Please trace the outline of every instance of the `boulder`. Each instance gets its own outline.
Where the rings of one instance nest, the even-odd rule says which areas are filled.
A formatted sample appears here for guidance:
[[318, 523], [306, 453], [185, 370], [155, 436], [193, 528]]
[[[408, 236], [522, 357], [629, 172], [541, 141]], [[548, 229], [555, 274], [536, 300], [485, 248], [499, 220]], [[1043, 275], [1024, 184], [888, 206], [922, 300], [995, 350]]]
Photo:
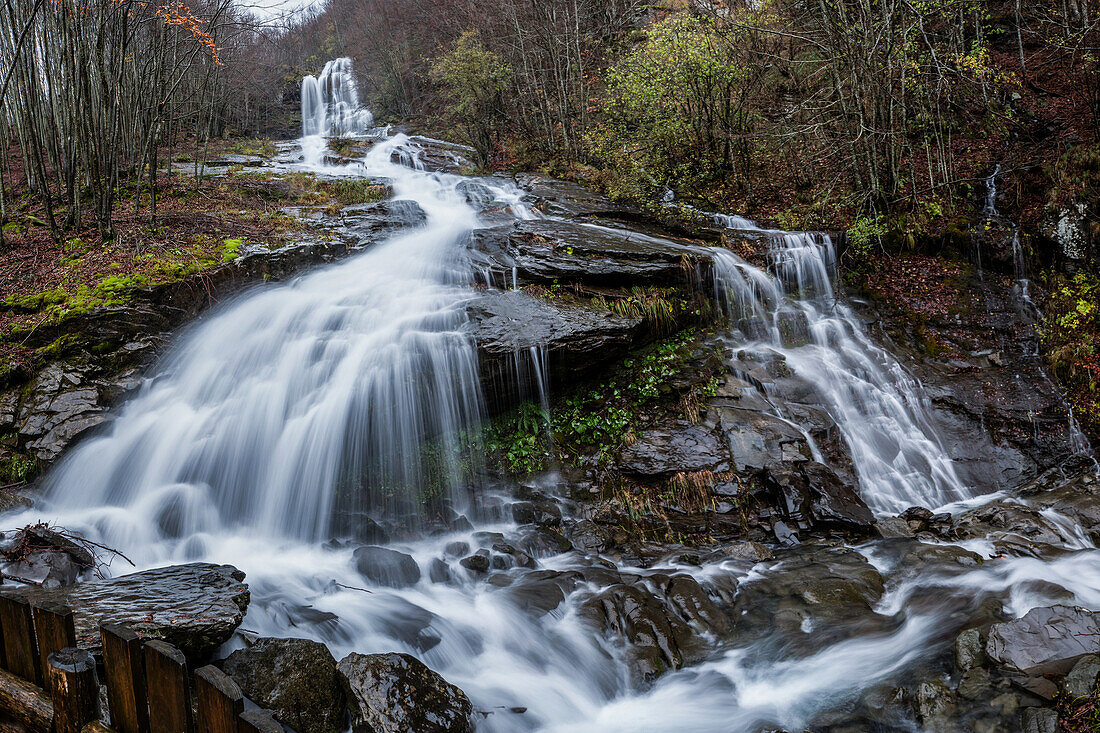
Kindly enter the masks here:
[[420, 580], [421, 572], [416, 562], [410, 555], [386, 548], [375, 546], [365, 546], [355, 550], [353, 554], [357, 570], [366, 578], [379, 585], [395, 588], [401, 588], [414, 585]]
[[487, 292], [471, 299], [466, 306], [470, 321], [463, 328], [477, 344], [482, 364], [482, 379], [487, 386], [512, 387], [518, 376], [516, 372], [517, 355], [525, 355], [532, 349], [544, 349], [550, 370], [549, 379], [573, 379], [620, 358], [638, 344], [645, 331], [642, 318], [622, 316], [584, 301], [566, 296], [545, 299], [536, 298], [521, 290]]
[[1021, 717], [1022, 729], [1023, 733], [1058, 733], [1058, 715], [1055, 710], [1047, 708], [1032, 708], [1024, 708]]
[[248, 698], [271, 711], [277, 720], [301, 733], [330, 733], [344, 730], [346, 706], [343, 678], [331, 653], [325, 645], [311, 640], [295, 638], [259, 638], [248, 648], [235, 651], [224, 662], [223, 670], [237, 683]]
[[472, 720], [473, 707], [465, 693], [411, 655], [396, 653], [366, 655], [354, 653], [341, 660], [337, 666], [350, 688], [349, 707], [352, 713], [352, 730], [357, 733], [471, 733], [474, 728]]
[[956, 637], [954, 648], [955, 665], [957, 669], [964, 672], [976, 667], [982, 667], [986, 661], [986, 657], [984, 649], [984, 643], [979, 629], [971, 628], [963, 631]]
[[802, 526], [840, 527], [845, 529], [869, 532], [874, 524], [874, 516], [852, 486], [844, 482], [835, 471], [821, 463], [809, 462], [786, 469], [772, 469], [765, 472], [765, 485], [780, 499], [780, 505], [789, 518]]
[[694, 634], [691, 628], [673, 614], [667, 613], [661, 601], [641, 586], [621, 583], [605, 588], [582, 604], [580, 614], [602, 632], [614, 634], [627, 644], [633, 676], [638, 683], [650, 681], [667, 671], [681, 668], [685, 662], [696, 661], [701, 657], [704, 645]]
[[619, 463], [620, 471], [638, 476], [666, 478], [681, 472], [728, 472], [730, 465], [729, 452], [713, 431], [706, 426], [683, 421], [677, 421], [671, 424], [643, 431], [633, 444], [623, 449]]
[[1031, 609], [1024, 617], [1004, 623], [995, 624], [991, 627], [986, 647], [987, 656], [998, 665], [1026, 675], [1065, 675], [1084, 656], [1100, 653], [1100, 613], [1063, 605]]
[[1100, 657], [1093, 655], [1088, 655], [1080, 659], [1066, 676], [1063, 682], [1063, 688], [1070, 700], [1092, 696], [1097, 690], [1098, 677], [1100, 677]]
[[630, 286], [647, 284], [673, 286], [683, 284], [692, 272], [683, 265], [695, 259], [710, 259], [706, 250], [690, 244], [627, 230], [581, 222], [541, 219], [475, 232], [475, 246], [494, 270], [514, 274], [521, 281], [527, 283], [581, 283], [597, 286]]
[[192, 661], [199, 661], [207, 657], [229, 638], [242, 622], [250, 597], [243, 573], [232, 566], [203, 563], [192, 563], [161, 568], [54, 589], [33, 588], [20, 590], [18, 594], [33, 602], [47, 602], [66, 605], [73, 609], [79, 647], [97, 651], [101, 646], [99, 628], [101, 622], [123, 624], [143, 637], [161, 639], [176, 646]]

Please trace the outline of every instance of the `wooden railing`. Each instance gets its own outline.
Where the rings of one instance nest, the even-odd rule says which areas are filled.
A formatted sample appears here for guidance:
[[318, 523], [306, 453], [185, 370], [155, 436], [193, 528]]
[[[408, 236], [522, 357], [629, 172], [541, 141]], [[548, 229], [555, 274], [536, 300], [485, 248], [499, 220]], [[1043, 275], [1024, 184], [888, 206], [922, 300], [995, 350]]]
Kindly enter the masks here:
[[189, 673], [186, 659], [178, 648], [159, 640], [144, 641], [125, 625], [101, 624], [103, 681], [106, 687], [108, 728], [100, 722], [100, 680], [92, 653], [77, 648], [73, 610], [43, 603], [32, 605], [16, 595], [0, 595], [0, 730], [10, 730], [13, 722], [34, 733], [283, 733], [283, 727], [265, 710], [244, 711], [244, 697], [239, 687], [219, 669], [208, 665]]

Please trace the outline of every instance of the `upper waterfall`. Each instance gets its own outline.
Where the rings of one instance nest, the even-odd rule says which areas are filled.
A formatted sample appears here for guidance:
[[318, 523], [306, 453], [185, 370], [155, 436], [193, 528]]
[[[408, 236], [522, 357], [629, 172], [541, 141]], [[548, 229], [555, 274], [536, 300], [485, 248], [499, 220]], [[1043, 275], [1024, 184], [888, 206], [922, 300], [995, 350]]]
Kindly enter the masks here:
[[319, 76], [306, 75], [302, 80], [301, 101], [303, 136], [333, 136], [363, 134], [373, 123], [373, 114], [361, 106], [350, 58], [344, 57], [327, 62]]

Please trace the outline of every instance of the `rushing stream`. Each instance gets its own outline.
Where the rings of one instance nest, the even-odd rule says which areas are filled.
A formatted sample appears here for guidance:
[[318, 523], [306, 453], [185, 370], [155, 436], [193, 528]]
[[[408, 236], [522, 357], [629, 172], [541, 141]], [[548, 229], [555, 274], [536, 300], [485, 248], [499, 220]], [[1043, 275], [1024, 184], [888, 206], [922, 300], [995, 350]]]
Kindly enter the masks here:
[[[303, 85], [306, 167], [322, 174], [389, 179], [396, 199], [414, 201], [426, 215], [422, 224], [341, 262], [287, 282], [247, 291], [190, 327], [106, 430], [78, 445], [48, 476], [43, 504], [8, 524], [45, 518], [124, 552], [142, 568], [193, 560], [233, 564], [246, 572], [253, 597], [243, 629], [265, 636], [305, 636], [326, 642], [338, 658], [349, 652], [409, 651], [469, 694], [485, 731], [747, 731], [775, 725], [793, 730], [829, 721], [829, 711], [852, 708], [902, 680], [948, 645], [963, 618], [987, 597], [999, 597], [1012, 615], [1065, 598], [1100, 609], [1100, 554], [1066, 517], [1050, 512], [1067, 550], [1051, 559], [1007, 558], [964, 569], [903, 563], [889, 543], [870, 542], [854, 550], [885, 578], [885, 590], [871, 612], [857, 619], [804, 620], [796, 638], [769, 623], [713, 643], [703, 662], [664, 674], [651, 687], [634, 684], [624, 649], [593, 631], [579, 611], [599, 586], [587, 576], [551, 613], [532, 613], [519, 595], [470, 577], [458, 564], [455, 542], [478, 547], [486, 532], [515, 533], [512, 521], [485, 519], [473, 530], [392, 543], [414, 557], [423, 572], [419, 581], [403, 590], [369, 584], [357, 570], [353, 545], [330, 542], [333, 516], [344, 512], [395, 513], [417, 503], [424, 482], [419, 459], [427, 439], [443, 440], [475, 425], [483, 414], [476, 350], [462, 330], [472, 277], [464, 246], [486, 208], [520, 220], [533, 216], [517, 187], [477, 180], [478, 196], [468, 194], [472, 179], [420, 169], [418, 142], [400, 134], [380, 139], [360, 163], [336, 168], [323, 163], [324, 134], [361, 133], [371, 118], [349, 91], [347, 69], [334, 62]], [[716, 291], [733, 324], [725, 339], [740, 348], [781, 354], [796, 374], [816, 386], [849, 447], [863, 497], [876, 514], [890, 516], [914, 505], [937, 507], [970, 501], [987, 489], [963, 485], [937, 434], [922, 387], [886, 350], [875, 344], [835, 289], [833, 243], [817, 235], [771, 232], [771, 267], [758, 269], [725, 250], [715, 250]], [[738, 581], [741, 594], [788, 572], [789, 562], [724, 559], [689, 566], [670, 556], [650, 567], [610, 568], [643, 584], [672, 569], [708, 582]], [[608, 572], [608, 563], [575, 553], [543, 553], [541, 569]], [[751, 221], [731, 216], [728, 227], [751, 228]], [[896, 730], [917, 730], [915, 722], [898, 718]], [[977, 542], [968, 548], [989, 556], [994, 550]], [[542, 478], [549, 493], [558, 486], [553, 474]], [[465, 496], [456, 479], [452, 489], [456, 503]], [[527, 568], [507, 570], [520, 583]], [[461, 455], [457, 442], [440, 453]]]

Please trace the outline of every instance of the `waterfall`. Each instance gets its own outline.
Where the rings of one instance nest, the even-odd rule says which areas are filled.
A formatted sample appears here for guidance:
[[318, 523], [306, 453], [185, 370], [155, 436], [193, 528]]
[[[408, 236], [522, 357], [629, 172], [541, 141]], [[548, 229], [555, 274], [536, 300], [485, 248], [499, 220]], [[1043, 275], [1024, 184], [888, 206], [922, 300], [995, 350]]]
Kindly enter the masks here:
[[[832, 241], [828, 235], [770, 231], [769, 271], [758, 268], [725, 249], [714, 249], [716, 296], [743, 347], [779, 354], [796, 374], [813, 384], [848, 443], [865, 502], [879, 514], [895, 514], [911, 506], [939, 507], [969, 496], [940, 441], [928, 413], [927, 401], [917, 381], [886, 351], [871, 341], [855, 313], [838, 299], [835, 283], [836, 258]], [[809, 343], [791, 345], [784, 334], [792, 332], [809, 334]]]
[[326, 63], [319, 77], [308, 75], [303, 78], [301, 94], [302, 127], [303, 137], [318, 136], [326, 137], [363, 134], [373, 125], [373, 115], [361, 106], [350, 57], [331, 60]]
[[[199, 322], [178, 343], [137, 396], [127, 402], [106, 432], [77, 446], [51, 473], [46, 481], [53, 510], [77, 514], [118, 545], [150, 548], [165, 539], [242, 527], [266, 536], [313, 540], [329, 537], [334, 510], [413, 517], [428, 500], [456, 492], [460, 463], [475, 458], [454, 436], [480, 418], [481, 399], [476, 350], [462, 331], [469, 272], [463, 241], [478, 219], [459, 188], [460, 176], [429, 175], [391, 161], [415, 158], [415, 148], [404, 135], [376, 144], [363, 163], [367, 171], [392, 179], [396, 198], [415, 200], [428, 216], [425, 227], [393, 238], [339, 264], [283, 284], [252, 291]], [[517, 198], [511, 192], [495, 188], [505, 204]], [[426, 460], [438, 470], [426, 475]]]

